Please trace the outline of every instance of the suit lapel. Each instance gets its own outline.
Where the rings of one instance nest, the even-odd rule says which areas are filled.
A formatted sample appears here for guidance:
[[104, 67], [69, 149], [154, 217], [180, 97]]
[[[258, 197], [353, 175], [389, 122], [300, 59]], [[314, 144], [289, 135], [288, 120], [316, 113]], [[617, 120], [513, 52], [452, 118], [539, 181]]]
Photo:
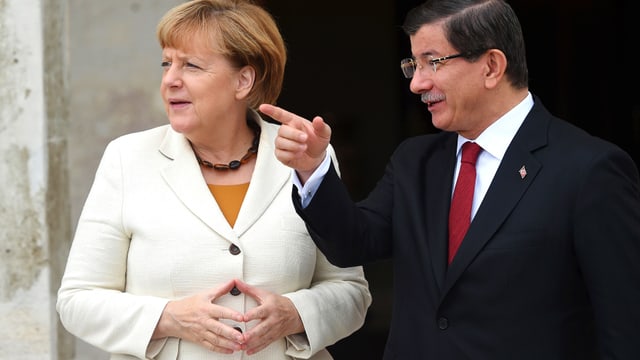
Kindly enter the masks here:
[[[546, 135], [550, 116], [542, 106], [540, 102], [536, 101], [533, 109], [527, 116], [520, 129], [509, 146], [489, 188], [452, 263], [451, 263], [447, 272], [443, 295], [449, 290], [506, 219], [535, 179], [542, 166], [532, 154], [534, 150], [546, 145]], [[523, 177], [520, 171], [524, 167], [527, 175]]]
[[[431, 260], [428, 264], [432, 267], [432, 271], [439, 289], [443, 289], [447, 269], [448, 235], [448, 212], [451, 196], [453, 176], [456, 160], [456, 152], [457, 136], [451, 132], [444, 142], [435, 150], [426, 167], [424, 176], [425, 182], [426, 196], [424, 200], [426, 217], [426, 226], [428, 245], [428, 251], [424, 251]], [[436, 174], [449, 174], [441, 176]]]

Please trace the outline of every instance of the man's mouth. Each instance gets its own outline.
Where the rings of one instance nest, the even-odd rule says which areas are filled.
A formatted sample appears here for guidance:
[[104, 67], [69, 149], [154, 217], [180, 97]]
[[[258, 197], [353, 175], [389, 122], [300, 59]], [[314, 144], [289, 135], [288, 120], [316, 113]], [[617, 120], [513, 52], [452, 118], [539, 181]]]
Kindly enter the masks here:
[[421, 95], [421, 101], [429, 106], [429, 107], [435, 104], [444, 100], [444, 96], [442, 95], [429, 93], [425, 93]]

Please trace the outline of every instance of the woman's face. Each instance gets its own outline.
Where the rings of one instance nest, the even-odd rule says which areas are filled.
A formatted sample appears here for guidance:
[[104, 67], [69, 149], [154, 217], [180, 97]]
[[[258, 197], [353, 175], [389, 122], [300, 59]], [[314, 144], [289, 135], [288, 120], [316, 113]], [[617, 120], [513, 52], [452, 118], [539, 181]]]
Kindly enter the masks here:
[[238, 95], [239, 72], [227, 58], [214, 52], [202, 39], [175, 48], [165, 47], [162, 52], [162, 60], [163, 74], [160, 88], [161, 94], [170, 123], [174, 130], [183, 134], [187, 134], [204, 127], [214, 126], [227, 117], [241, 109], [243, 114], [246, 105], [241, 100]]

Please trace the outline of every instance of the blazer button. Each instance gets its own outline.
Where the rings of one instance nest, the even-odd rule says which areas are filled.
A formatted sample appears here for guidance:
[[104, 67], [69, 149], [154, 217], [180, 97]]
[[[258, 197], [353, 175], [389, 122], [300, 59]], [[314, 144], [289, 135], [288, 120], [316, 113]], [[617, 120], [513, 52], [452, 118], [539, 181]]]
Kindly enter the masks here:
[[230, 290], [230, 294], [234, 296], [237, 296], [241, 294], [241, 292], [238, 288], [234, 286], [235, 287]]
[[239, 247], [234, 244], [231, 244], [230, 248], [229, 246], [229, 251], [232, 255], [236, 255], [240, 254], [241, 251], [240, 251]]
[[449, 325], [448, 323], [448, 319], [445, 317], [439, 317], [438, 320], [438, 325], [439, 329], [444, 330], [446, 330], [447, 329]]

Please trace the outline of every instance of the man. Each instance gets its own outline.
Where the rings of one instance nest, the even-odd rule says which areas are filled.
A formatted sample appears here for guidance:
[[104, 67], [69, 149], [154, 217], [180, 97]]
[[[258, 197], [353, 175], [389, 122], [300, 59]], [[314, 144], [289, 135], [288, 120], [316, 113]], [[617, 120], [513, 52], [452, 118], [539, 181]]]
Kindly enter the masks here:
[[[319, 116], [309, 121], [269, 104], [261, 106], [262, 112], [283, 123], [275, 142], [278, 160], [295, 169], [294, 204], [320, 249], [338, 266], [359, 265], [381, 259], [394, 258], [394, 305], [384, 359], [432, 359], [437, 360], [494, 359], [640, 359], [640, 180], [634, 162], [624, 151], [551, 115], [529, 90], [524, 42], [519, 22], [511, 7], [503, 0], [435, 0], [426, 2], [409, 12], [403, 25], [410, 39], [413, 58], [402, 60], [402, 70], [411, 79], [410, 90], [421, 96], [441, 133], [406, 139], [393, 154], [382, 177], [367, 198], [355, 205], [331, 164], [326, 150], [332, 130]], [[477, 159], [468, 159], [467, 142], [479, 145]], [[459, 189], [467, 182], [467, 204]]]

